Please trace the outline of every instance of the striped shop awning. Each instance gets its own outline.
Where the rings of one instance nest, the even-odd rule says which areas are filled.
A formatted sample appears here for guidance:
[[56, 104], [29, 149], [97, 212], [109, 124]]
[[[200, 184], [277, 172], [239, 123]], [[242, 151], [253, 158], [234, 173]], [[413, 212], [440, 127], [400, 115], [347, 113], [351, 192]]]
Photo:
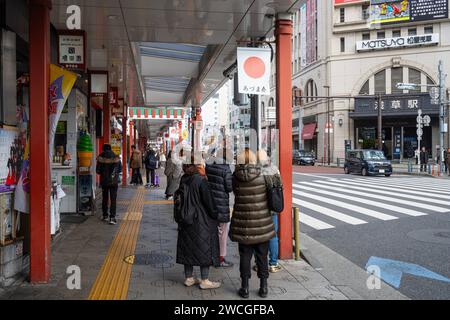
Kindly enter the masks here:
[[130, 119], [184, 119], [185, 113], [184, 109], [169, 108], [155, 107], [157, 108], [147, 107], [129, 107], [129, 115], [128, 115]]

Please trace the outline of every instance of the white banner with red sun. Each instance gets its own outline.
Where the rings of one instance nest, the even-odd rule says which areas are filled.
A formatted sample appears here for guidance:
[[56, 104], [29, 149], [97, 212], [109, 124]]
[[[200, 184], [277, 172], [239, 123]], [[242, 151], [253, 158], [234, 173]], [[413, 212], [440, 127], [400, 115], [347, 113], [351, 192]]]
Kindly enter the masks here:
[[256, 48], [238, 47], [237, 50], [238, 72], [238, 79], [239, 93], [245, 94], [266, 95], [270, 95], [271, 56], [271, 52], [270, 48]]

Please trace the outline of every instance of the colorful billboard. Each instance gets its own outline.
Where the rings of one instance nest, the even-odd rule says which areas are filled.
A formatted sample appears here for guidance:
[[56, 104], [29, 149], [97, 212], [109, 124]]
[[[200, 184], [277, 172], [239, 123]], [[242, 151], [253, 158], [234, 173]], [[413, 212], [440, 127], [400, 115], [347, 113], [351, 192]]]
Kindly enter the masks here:
[[371, 0], [370, 13], [370, 25], [381, 24], [390, 24], [406, 22], [424, 21], [447, 18], [448, 16], [448, 0]]

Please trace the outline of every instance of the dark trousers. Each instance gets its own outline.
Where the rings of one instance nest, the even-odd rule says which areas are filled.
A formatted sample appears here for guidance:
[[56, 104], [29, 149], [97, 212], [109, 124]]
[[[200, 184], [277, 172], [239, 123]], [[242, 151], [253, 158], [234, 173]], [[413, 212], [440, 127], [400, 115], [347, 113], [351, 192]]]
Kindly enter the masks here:
[[140, 172], [140, 168], [132, 168], [132, 175], [131, 184], [143, 184], [142, 177]]
[[[210, 267], [208, 266], [200, 266], [201, 279], [203, 280], [207, 280], [209, 276], [209, 271]], [[189, 265], [184, 265], [185, 277], [188, 278], [192, 278], [193, 276], [194, 267]]]
[[421, 163], [421, 172], [427, 172], [427, 164]]
[[110, 199], [110, 202], [109, 217], [111, 218], [115, 218], [116, 214], [116, 206], [117, 194], [118, 186], [109, 186], [107, 187], [102, 187], [102, 208], [103, 216], [106, 217], [108, 216], [108, 203]]
[[[146, 169], [146, 178], [147, 184], [155, 185], [155, 169]], [[151, 177], [151, 181], [149, 181], [149, 177]]]
[[240, 267], [240, 274], [241, 278], [251, 278], [251, 261], [254, 252], [257, 266], [257, 274], [260, 279], [267, 278], [269, 277], [268, 264], [268, 258], [269, 242], [265, 242], [259, 244], [251, 245], [247, 245], [239, 243]]

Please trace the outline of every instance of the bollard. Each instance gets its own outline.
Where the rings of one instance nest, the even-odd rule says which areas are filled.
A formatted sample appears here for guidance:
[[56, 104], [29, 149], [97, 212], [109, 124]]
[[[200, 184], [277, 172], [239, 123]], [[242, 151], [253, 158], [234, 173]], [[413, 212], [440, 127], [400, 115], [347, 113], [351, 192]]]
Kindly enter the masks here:
[[435, 175], [434, 164], [432, 166], [432, 176], [434, 176]]
[[294, 212], [294, 229], [295, 249], [295, 260], [300, 260], [300, 249], [299, 244], [300, 246], [299, 235], [299, 208], [295, 207], [293, 208]]

